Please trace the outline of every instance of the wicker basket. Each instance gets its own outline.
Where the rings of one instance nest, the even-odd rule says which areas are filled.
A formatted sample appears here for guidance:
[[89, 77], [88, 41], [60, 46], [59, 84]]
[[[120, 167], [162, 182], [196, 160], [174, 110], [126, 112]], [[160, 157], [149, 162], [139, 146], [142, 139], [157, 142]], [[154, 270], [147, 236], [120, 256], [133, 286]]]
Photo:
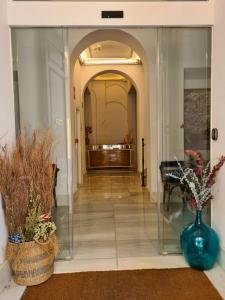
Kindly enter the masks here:
[[53, 273], [53, 268], [55, 255], [57, 251], [57, 241], [55, 235], [52, 235], [47, 242], [41, 243], [34, 241], [16, 244], [12, 243], [8, 243], [7, 248], [7, 257], [10, 263], [12, 269], [14, 280], [17, 284], [22, 285], [28, 286], [37, 285], [49, 279]]

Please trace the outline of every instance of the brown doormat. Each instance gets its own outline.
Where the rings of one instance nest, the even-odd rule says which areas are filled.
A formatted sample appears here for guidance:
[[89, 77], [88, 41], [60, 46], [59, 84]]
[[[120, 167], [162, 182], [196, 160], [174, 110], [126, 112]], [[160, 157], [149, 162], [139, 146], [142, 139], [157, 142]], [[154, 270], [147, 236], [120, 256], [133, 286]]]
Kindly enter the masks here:
[[222, 298], [216, 290], [203, 272], [187, 268], [179, 269], [158, 269], [140, 270], [118, 271], [90, 272], [74, 273], [58, 274], [54, 275], [46, 282], [38, 286], [28, 287], [23, 295], [22, 300], [171, 300], [192, 300], [196, 299], [201, 300], [221, 300]]

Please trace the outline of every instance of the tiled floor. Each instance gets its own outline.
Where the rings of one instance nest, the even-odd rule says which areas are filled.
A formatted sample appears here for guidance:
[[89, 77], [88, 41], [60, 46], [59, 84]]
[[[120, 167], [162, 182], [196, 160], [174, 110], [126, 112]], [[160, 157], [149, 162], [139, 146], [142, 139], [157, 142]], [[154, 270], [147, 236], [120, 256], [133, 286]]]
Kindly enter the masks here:
[[118, 267], [120, 258], [137, 257], [145, 257], [158, 255], [157, 242], [157, 224], [156, 205], [150, 202], [149, 195], [146, 189], [141, 187], [139, 177], [135, 174], [113, 172], [99, 173], [98, 172], [85, 177], [84, 184], [80, 187], [77, 198], [75, 202], [74, 217], [74, 259], [111, 259], [111, 262], [116, 262], [116, 267]]
[[[159, 254], [157, 243], [158, 233], [157, 206], [155, 202], [151, 201], [150, 196], [146, 188], [142, 188], [140, 184], [140, 179], [135, 173], [110, 171], [104, 172], [95, 172], [85, 176], [84, 183], [79, 189], [74, 205], [73, 223], [74, 239], [74, 257], [78, 259], [83, 258], [116, 258], [138, 256], [154, 256]], [[59, 258], [67, 258], [70, 256], [69, 249], [70, 248], [69, 237], [71, 233], [68, 216], [69, 212], [68, 207], [59, 205], [54, 214], [57, 221], [57, 233], [59, 240], [60, 251]], [[161, 231], [167, 250], [173, 248], [178, 252], [180, 251], [176, 247], [179, 234], [174, 230], [172, 226], [161, 218]], [[92, 251], [88, 251], [91, 247]]]
[[[120, 262], [129, 258], [145, 258], [159, 256], [158, 243], [158, 233], [157, 208], [156, 203], [151, 201], [149, 193], [146, 188], [142, 188], [140, 184], [140, 179], [135, 173], [125, 172], [107, 171], [105, 172], [94, 172], [85, 176], [83, 185], [79, 189], [74, 205], [73, 226], [74, 250], [73, 257], [77, 264], [84, 263], [84, 269], [87, 260], [98, 260], [98, 263], [105, 262], [111, 265], [113, 269], [119, 268]], [[68, 246], [68, 226], [60, 224], [58, 234], [60, 242], [61, 251], [65, 251]], [[164, 236], [171, 241], [175, 238], [174, 233], [170, 226], [164, 225]], [[60, 219], [60, 215], [66, 215], [65, 208], [58, 208], [58, 219]]]

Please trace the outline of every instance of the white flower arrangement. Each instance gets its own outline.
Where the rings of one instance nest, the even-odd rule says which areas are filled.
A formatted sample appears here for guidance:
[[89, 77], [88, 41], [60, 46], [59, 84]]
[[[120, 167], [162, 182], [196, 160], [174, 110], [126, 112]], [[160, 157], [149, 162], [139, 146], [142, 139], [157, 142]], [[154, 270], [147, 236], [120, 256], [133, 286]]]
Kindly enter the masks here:
[[39, 241], [46, 242], [49, 238], [56, 230], [56, 226], [54, 222], [53, 222], [47, 221], [49, 222], [39, 222], [35, 228], [34, 231], [34, 240]]
[[207, 164], [202, 173], [202, 176], [197, 176], [193, 169], [191, 168], [185, 168], [185, 170], [177, 160], [177, 162], [182, 175], [180, 178], [171, 174], [170, 176], [180, 180], [181, 183], [184, 184], [186, 183], [190, 190], [193, 196], [196, 203], [196, 206], [197, 210], [202, 210], [203, 207], [205, 203], [212, 199], [211, 186], [208, 186], [208, 183], [211, 173], [209, 172], [210, 168], [210, 163]]
[[175, 175], [170, 173], [170, 176], [176, 179], [180, 180], [181, 183], [186, 185], [193, 196], [192, 201], [193, 206], [195, 206], [197, 210], [202, 210], [203, 207], [213, 198], [212, 193], [212, 187], [215, 183], [215, 180], [217, 173], [223, 165], [225, 161], [225, 156], [222, 155], [219, 159], [219, 162], [213, 166], [212, 170], [210, 170], [210, 162], [206, 163], [201, 154], [195, 151], [191, 150], [186, 150], [186, 154], [190, 156], [190, 159], [196, 159], [196, 164], [193, 168], [189, 167], [183, 168], [177, 159], [177, 163], [179, 167], [180, 172], [180, 176]]

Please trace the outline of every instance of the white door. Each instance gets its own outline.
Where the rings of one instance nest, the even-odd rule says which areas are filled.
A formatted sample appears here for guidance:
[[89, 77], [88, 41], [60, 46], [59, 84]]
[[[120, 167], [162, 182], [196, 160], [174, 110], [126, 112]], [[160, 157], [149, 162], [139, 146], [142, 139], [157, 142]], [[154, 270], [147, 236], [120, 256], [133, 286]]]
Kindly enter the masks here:
[[77, 184], [82, 184], [82, 169], [81, 158], [82, 160], [81, 147], [82, 136], [81, 131], [81, 115], [80, 110], [76, 110], [76, 122], [75, 126], [76, 130], [76, 147], [75, 145], [76, 153], [76, 168], [77, 180]]
[[67, 145], [66, 102], [65, 83], [66, 75], [65, 77], [64, 54], [64, 42], [62, 30], [49, 30], [46, 33], [45, 39], [46, 60], [48, 103], [49, 126], [52, 128], [55, 140], [55, 155], [54, 160], [60, 170], [59, 170], [58, 174], [57, 187], [58, 205], [68, 205], [68, 168]]

